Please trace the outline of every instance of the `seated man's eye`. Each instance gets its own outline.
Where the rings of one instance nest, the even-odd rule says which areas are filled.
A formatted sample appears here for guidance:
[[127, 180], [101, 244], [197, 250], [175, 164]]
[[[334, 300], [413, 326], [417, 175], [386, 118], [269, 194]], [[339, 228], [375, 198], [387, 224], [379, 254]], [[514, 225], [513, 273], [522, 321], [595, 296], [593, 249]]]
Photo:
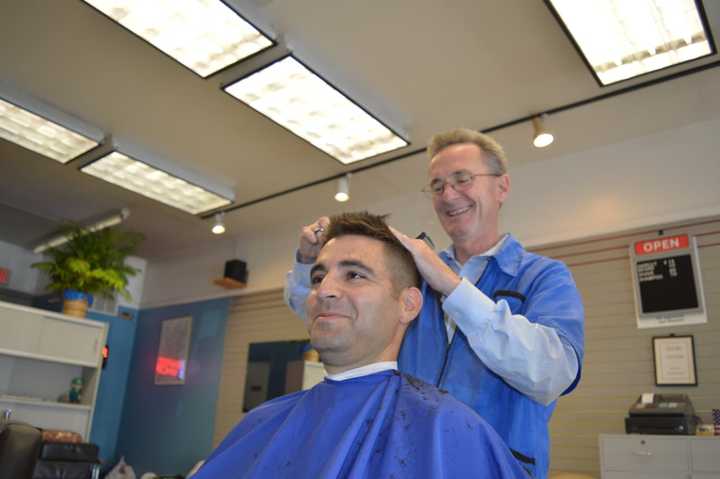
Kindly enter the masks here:
[[347, 273], [347, 278], [350, 279], [361, 279], [365, 278], [365, 276], [359, 272], [351, 271]]
[[322, 280], [324, 276], [319, 274], [314, 274], [316, 275], [312, 275], [310, 279], [311, 284], [314, 285], [318, 284], [323, 281]]

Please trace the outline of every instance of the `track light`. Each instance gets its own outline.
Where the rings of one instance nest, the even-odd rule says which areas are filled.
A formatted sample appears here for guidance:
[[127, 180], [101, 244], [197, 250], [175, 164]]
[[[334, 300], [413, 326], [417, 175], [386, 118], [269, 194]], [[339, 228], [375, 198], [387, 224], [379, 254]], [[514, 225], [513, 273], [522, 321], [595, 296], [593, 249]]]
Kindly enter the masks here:
[[338, 187], [337, 192], [334, 197], [336, 201], [341, 202], [347, 202], [350, 198], [349, 184], [350, 174], [346, 174], [346, 175], [338, 179]]
[[217, 213], [215, 216], [215, 220], [214, 225], [213, 225], [211, 230], [213, 234], [219, 235], [225, 233], [226, 230], [223, 219], [223, 213]]
[[[129, 208], [123, 208], [118, 212], [82, 228], [88, 232], [95, 232], [119, 224], [129, 217], [130, 213]], [[63, 234], [63, 235], [53, 237], [42, 243], [36, 246], [32, 251], [36, 254], [41, 253], [51, 248], [57, 247], [66, 243], [71, 239], [70, 235]]]
[[533, 128], [534, 132], [533, 137], [533, 145], [538, 148], [543, 148], [548, 146], [554, 142], [554, 136], [546, 130], [544, 125], [543, 120], [548, 115], [543, 115], [541, 116], [537, 116], [532, 119]]

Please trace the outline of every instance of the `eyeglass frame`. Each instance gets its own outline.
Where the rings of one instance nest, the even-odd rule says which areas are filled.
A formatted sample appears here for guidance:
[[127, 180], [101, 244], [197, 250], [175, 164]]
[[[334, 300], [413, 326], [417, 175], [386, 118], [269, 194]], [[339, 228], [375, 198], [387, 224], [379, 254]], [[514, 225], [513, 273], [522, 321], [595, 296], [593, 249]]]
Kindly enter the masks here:
[[[458, 170], [441, 179], [437, 178], [422, 188], [422, 192], [435, 197], [443, 194], [446, 186], [449, 184], [456, 192], [464, 191], [471, 187], [476, 177], [500, 177], [504, 175], [501, 173], [473, 173], [468, 170]], [[466, 184], [462, 185], [458, 184], [457, 179], [463, 174], [468, 174], [468, 180]], [[433, 188], [431, 184], [437, 180], [442, 181], [440, 189], [436, 191]]]

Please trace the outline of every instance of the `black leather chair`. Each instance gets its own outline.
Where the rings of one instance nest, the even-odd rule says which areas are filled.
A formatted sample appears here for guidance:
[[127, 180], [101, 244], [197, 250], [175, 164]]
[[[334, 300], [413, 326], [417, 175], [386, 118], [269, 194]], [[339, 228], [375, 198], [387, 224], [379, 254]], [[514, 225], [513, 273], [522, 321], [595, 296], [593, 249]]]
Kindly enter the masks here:
[[0, 423], [0, 478], [30, 479], [42, 444], [42, 435], [40, 430], [27, 424], [18, 422]]

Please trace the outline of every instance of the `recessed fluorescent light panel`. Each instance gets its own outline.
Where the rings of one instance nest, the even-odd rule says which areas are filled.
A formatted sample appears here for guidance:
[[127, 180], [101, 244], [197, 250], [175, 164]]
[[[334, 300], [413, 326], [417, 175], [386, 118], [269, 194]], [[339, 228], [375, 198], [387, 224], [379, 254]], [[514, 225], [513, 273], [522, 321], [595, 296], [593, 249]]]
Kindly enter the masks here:
[[204, 78], [224, 68], [273, 45], [272, 41], [220, 0], [83, 0], [89, 4]]
[[192, 214], [199, 214], [231, 204], [230, 200], [149, 165], [118, 152], [113, 152], [83, 167], [81, 171], [129, 190]]
[[688, 61], [713, 54], [714, 48], [711, 35], [705, 29], [698, 4], [693, 0], [548, 0], [579, 48], [601, 84], [607, 85]]
[[62, 163], [66, 163], [97, 146], [97, 142], [13, 104], [0, 98], [0, 137], [28, 149]]
[[293, 57], [289, 56], [225, 87], [225, 91], [335, 158], [345, 165], [409, 145], [406, 141], [376, 119]]

